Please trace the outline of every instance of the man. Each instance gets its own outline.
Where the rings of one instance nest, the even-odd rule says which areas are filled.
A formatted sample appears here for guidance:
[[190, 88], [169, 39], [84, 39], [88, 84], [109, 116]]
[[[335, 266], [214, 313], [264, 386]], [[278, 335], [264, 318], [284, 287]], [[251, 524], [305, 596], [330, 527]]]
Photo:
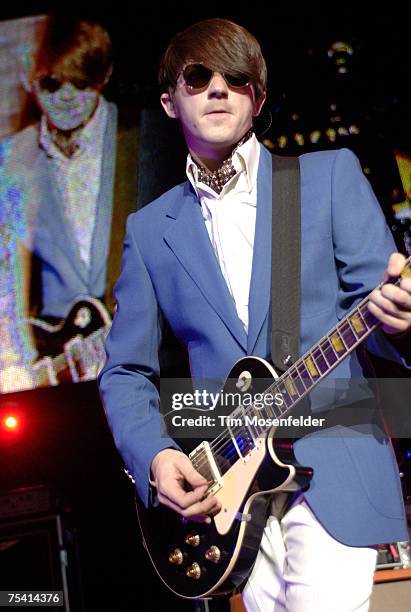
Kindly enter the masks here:
[[[168, 116], [180, 122], [188, 150], [186, 180], [128, 219], [122, 272], [116, 288], [118, 308], [107, 342], [107, 362], [98, 380], [108, 418], [118, 447], [144, 503], [162, 503], [193, 520], [207, 520], [221, 509], [215, 497], [203, 498], [207, 485], [172, 439], [163, 435], [157, 387], [159, 373], [158, 352], [162, 316], [188, 350], [193, 383], [206, 379], [223, 380], [236, 360], [248, 354], [270, 359], [270, 324], [271, 157], [252, 134], [253, 120], [258, 116], [266, 98], [266, 66], [257, 40], [242, 27], [221, 18], [196, 23], [172, 39], [163, 57], [160, 70], [161, 103]], [[395, 458], [386, 437], [379, 438], [368, 424], [352, 436], [312, 434], [296, 442], [297, 460], [315, 469], [310, 488], [293, 500], [287, 511], [282, 511], [274, 498], [255, 567], [242, 595], [248, 610], [328, 611], [367, 610], [371, 590], [378, 542], [407, 539]], [[355, 303], [378, 284], [386, 266], [385, 275], [398, 276], [406, 260], [398, 253], [389, 258], [394, 246], [380, 209], [353, 153], [343, 150], [301, 155], [302, 274], [301, 354], [322, 337]], [[411, 282], [404, 278], [399, 288], [389, 284], [372, 294], [370, 310], [383, 324], [384, 331], [377, 332], [368, 347], [402, 361], [394, 345], [405, 340], [411, 326]], [[351, 355], [335, 371], [341, 380], [362, 375], [357, 355]], [[184, 480], [192, 487], [187, 493]]]
[[[127, 215], [136, 209], [137, 155], [137, 124], [131, 124], [129, 115], [119, 120], [116, 106], [105, 99], [102, 92], [112, 73], [112, 48], [108, 32], [99, 24], [88, 20], [57, 19], [50, 16], [46, 20], [35, 52], [30, 53], [25, 49], [23, 83], [34, 97], [41, 114], [40, 122], [35, 123], [11, 137], [6, 172], [13, 177], [25, 196], [27, 229], [24, 243], [26, 250], [34, 254], [33, 265], [26, 268], [27, 276], [33, 275], [32, 282], [26, 283], [25, 311], [54, 325], [66, 318], [77, 301], [83, 297], [100, 299], [111, 313], [113, 308], [112, 289], [120, 268], [120, 255]], [[52, 335], [57, 328], [45, 325], [42, 321], [34, 326], [38, 358], [64, 351]], [[96, 307], [82, 308], [83, 320], [104, 329], [109, 316], [97, 301]], [[95, 377], [101, 364], [98, 351], [89, 358], [80, 375], [82, 380]]]
[[26, 80], [41, 112], [41, 121], [15, 135], [11, 157], [16, 175], [20, 174], [27, 190], [30, 194], [28, 218], [31, 240], [28, 244], [40, 261], [41, 287], [41, 302], [38, 310], [42, 317], [50, 317], [52, 321], [66, 317], [73, 302], [79, 295], [88, 295], [101, 298], [104, 294], [112, 209], [112, 198], [117, 112], [114, 105], [107, 103], [101, 93], [112, 72], [111, 44], [108, 34], [100, 25], [87, 21], [61, 21], [48, 16], [43, 36], [33, 57], [31, 70]]
[[[81, 296], [89, 296], [101, 299], [112, 292], [107, 270], [112, 266], [109, 253], [119, 248], [114, 244], [111, 226], [113, 211], [113, 195], [118, 168], [116, 161], [124, 158], [118, 146], [125, 139], [119, 134], [116, 105], [107, 102], [102, 93], [112, 73], [112, 47], [108, 33], [101, 25], [92, 21], [50, 17], [46, 19], [44, 32], [31, 61], [31, 67], [24, 77], [25, 86], [30, 89], [41, 112], [41, 121], [14, 135], [10, 163], [11, 171], [20, 179], [28, 193], [28, 221], [30, 228], [30, 239], [26, 241], [40, 262], [41, 294], [37, 310], [38, 314], [54, 322], [67, 316], [74, 301]], [[125, 193], [123, 188], [121, 210], [116, 210], [115, 238], [121, 245], [123, 234], [119, 240], [116, 234], [127, 214], [136, 208], [135, 194]], [[136, 170], [127, 167], [129, 186], [136, 183]], [[136, 162], [134, 152], [129, 149], [131, 163]]]

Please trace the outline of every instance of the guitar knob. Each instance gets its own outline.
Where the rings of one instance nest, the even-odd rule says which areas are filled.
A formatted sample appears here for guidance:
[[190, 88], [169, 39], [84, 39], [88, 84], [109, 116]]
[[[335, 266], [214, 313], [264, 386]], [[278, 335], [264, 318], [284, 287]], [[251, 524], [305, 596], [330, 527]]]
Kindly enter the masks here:
[[195, 547], [199, 546], [200, 542], [200, 537], [199, 535], [195, 533], [190, 533], [192, 534], [188, 534], [185, 538], [185, 543], [191, 546]]
[[183, 554], [181, 550], [177, 548], [175, 550], [170, 553], [168, 559], [171, 564], [177, 565], [181, 565], [183, 561]]
[[191, 566], [189, 566], [186, 572], [186, 576], [188, 577], [196, 580], [200, 578], [201, 574], [201, 569], [198, 563], [194, 562]]
[[219, 548], [214, 545], [210, 547], [210, 548], [206, 550], [205, 555], [205, 559], [214, 563], [218, 563], [220, 560], [221, 556], [221, 552]]

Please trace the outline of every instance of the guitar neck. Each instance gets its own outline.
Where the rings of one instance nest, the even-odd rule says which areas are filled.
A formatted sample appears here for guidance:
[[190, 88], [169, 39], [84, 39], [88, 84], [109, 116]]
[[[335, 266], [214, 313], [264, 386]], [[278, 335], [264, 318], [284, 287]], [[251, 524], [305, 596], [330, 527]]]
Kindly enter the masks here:
[[280, 418], [286, 415], [295, 405], [301, 399], [306, 395], [325, 378], [380, 325], [379, 321], [372, 315], [368, 309], [369, 298], [367, 297], [336, 325], [294, 364], [268, 389], [266, 393], [280, 393], [284, 404], [276, 410], [276, 416]]

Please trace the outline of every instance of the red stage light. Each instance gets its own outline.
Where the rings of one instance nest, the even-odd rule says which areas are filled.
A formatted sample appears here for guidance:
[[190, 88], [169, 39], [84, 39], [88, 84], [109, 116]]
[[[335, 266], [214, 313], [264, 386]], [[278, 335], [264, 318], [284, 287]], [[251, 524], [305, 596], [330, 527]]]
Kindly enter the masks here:
[[4, 425], [6, 429], [11, 430], [17, 430], [19, 423], [18, 419], [15, 416], [11, 415], [7, 415], [3, 420]]
[[21, 436], [23, 427], [23, 416], [19, 407], [9, 406], [2, 410], [0, 408], [0, 443], [2, 442], [6, 443], [19, 440]]

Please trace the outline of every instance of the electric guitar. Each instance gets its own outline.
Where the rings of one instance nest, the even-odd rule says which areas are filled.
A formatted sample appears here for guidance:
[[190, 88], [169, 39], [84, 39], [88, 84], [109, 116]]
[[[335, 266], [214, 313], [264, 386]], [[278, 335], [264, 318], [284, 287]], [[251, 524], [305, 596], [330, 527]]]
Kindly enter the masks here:
[[[213, 517], [210, 524], [191, 522], [162, 504], [148, 508], [137, 498], [137, 512], [144, 545], [159, 576], [174, 593], [185, 598], [203, 598], [231, 592], [247, 578], [258, 552], [271, 495], [280, 491], [296, 491], [309, 486], [313, 473], [310, 467], [300, 465], [294, 456], [292, 439], [275, 439], [276, 428], [267, 423], [282, 418], [366, 338], [375, 330], [379, 323], [368, 310], [368, 296], [284, 373], [279, 377], [269, 362], [257, 357], [245, 357], [235, 363], [223, 387], [222, 394], [252, 392], [263, 393], [264, 401], [258, 407], [238, 405], [229, 417], [227, 428], [211, 442], [201, 442], [189, 455], [192, 464], [210, 483], [205, 496], [214, 495], [221, 503], [222, 510]], [[411, 258], [409, 258], [399, 279], [411, 274]], [[270, 401], [279, 394], [283, 404]], [[269, 384], [260, 389], [261, 381], [269, 379]]]
[[90, 297], [78, 299], [72, 306], [68, 315], [64, 321], [57, 325], [52, 325], [39, 319], [33, 318], [29, 319], [40, 359], [31, 367], [31, 374], [35, 387], [43, 386], [58, 385], [65, 382], [78, 382], [84, 380], [95, 379], [105, 359], [104, 341], [111, 324], [111, 318], [103, 304], [97, 299]]

